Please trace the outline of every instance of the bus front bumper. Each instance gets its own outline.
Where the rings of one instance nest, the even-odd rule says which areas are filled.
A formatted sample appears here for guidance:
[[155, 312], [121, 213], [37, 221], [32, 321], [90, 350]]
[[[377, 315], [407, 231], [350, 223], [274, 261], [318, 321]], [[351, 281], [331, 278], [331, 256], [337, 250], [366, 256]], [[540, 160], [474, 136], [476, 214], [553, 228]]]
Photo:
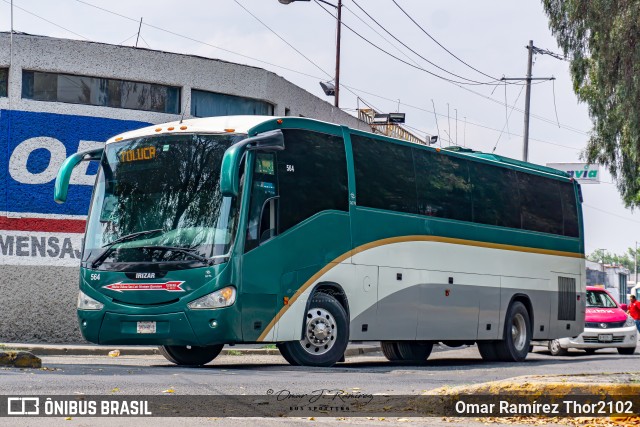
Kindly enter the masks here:
[[107, 311], [100, 311], [78, 310], [77, 314], [81, 332], [86, 340], [97, 344], [126, 345], [153, 345], [202, 346], [240, 342], [242, 338], [240, 327], [240, 313], [236, 311], [235, 306], [213, 310], [191, 310], [180, 312], [153, 314], [130, 314]]

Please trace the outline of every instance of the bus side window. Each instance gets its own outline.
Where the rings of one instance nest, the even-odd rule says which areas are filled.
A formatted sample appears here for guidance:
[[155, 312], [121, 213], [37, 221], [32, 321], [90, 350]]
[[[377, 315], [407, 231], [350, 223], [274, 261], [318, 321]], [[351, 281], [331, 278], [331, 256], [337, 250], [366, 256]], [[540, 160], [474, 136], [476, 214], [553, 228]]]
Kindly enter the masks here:
[[283, 131], [285, 138], [285, 150], [277, 153], [277, 171], [279, 190], [279, 233], [283, 233], [308, 218], [320, 212], [328, 210], [348, 211], [348, 191], [346, 157], [344, 143], [341, 137], [306, 130], [288, 129]]
[[245, 245], [245, 252], [248, 252], [256, 247], [264, 240], [260, 234], [265, 231], [270, 229], [268, 220], [263, 223], [263, 218], [266, 212], [268, 215], [268, 219], [272, 218], [272, 212], [275, 224], [275, 209], [277, 205], [269, 203], [277, 196], [277, 184], [274, 167], [275, 163], [275, 155], [272, 153], [261, 153], [257, 152], [255, 157], [249, 207], [248, 225], [247, 225]]

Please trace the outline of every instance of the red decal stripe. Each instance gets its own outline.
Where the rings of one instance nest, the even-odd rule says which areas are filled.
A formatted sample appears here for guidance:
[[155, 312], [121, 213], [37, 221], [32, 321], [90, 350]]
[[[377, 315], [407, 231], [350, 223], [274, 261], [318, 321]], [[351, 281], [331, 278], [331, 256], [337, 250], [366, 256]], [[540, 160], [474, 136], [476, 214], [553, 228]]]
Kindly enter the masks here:
[[0, 230], [23, 231], [46, 232], [73, 233], [83, 233], [84, 235], [86, 220], [41, 218], [15, 218], [1, 217], [0, 215]]

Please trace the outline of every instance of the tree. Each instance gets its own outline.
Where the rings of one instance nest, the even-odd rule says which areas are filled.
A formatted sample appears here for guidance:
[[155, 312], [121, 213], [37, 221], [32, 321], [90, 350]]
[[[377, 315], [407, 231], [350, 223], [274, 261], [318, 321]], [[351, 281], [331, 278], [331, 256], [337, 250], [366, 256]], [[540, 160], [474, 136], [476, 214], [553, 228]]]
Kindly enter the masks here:
[[[621, 265], [627, 268], [631, 273], [633, 278], [634, 265], [635, 259], [634, 260], [635, 250], [632, 248], [628, 248], [628, 252], [621, 255], [611, 253], [603, 249], [598, 249], [593, 252], [587, 256], [587, 260], [600, 263]], [[637, 261], [640, 263], [640, 259]], [[639, 268], [640, 271], [640, 264]]]
[[593, 125], [584, 156], [587, 162], [601, 164], [608, 168], [615, 180], [626, 207], [640, 206], [640, 19], [640, 2], [632, 0], [542, 0], [545, 11], [549, 18], [549, 25], [566, 57], [571, 58], [571, 73], [575, 92], [579, 100], [588, 104], [589, 112]]

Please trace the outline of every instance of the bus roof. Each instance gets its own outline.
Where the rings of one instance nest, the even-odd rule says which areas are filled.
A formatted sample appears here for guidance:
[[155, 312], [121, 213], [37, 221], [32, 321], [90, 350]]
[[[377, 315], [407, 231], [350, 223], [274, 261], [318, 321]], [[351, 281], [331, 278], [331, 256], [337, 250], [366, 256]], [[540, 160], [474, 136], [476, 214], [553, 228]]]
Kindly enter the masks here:
[[137, 138], [166, 133], [226, 133], [230, 132], [243, 134], [247, 132], [252, 128], [266, 121], [278, 119], [280, 117], [268, 116], [247, 115], [245, 116], [223, 116], [203, 118], [196, 118], [153, 125], [139, 129], [122, 133], [111, 138], [107, 142], [107, 144], [126, 139]]
[[[339, 125], [308, 118], [249, 115], [237, 115], [235, 116], [224, 116], [201, 118], [196, 118], [154, 125], [116, 135], [108, 140], [107, 144], [122, 140], [169, 133], [226, 133], [247, 134], [263, 123], [280, 119], [289, 120], [314, 122], [322, 126], [341, 127]], [[552, 168], [489, 153], [485, 153], [466, 148], [456, 146], [443, 148], [443, 152], [452, 152], [462, 156], [467, 156], [514, 167], [570, 179], [569, 173]], [[426, 146], [407, 141], [399, 140], [382, 135], [359, 130], [351, 129], [356, 132], [369, 133], [374, 137], [390, 141], [396, 141], [421, 147]]]

